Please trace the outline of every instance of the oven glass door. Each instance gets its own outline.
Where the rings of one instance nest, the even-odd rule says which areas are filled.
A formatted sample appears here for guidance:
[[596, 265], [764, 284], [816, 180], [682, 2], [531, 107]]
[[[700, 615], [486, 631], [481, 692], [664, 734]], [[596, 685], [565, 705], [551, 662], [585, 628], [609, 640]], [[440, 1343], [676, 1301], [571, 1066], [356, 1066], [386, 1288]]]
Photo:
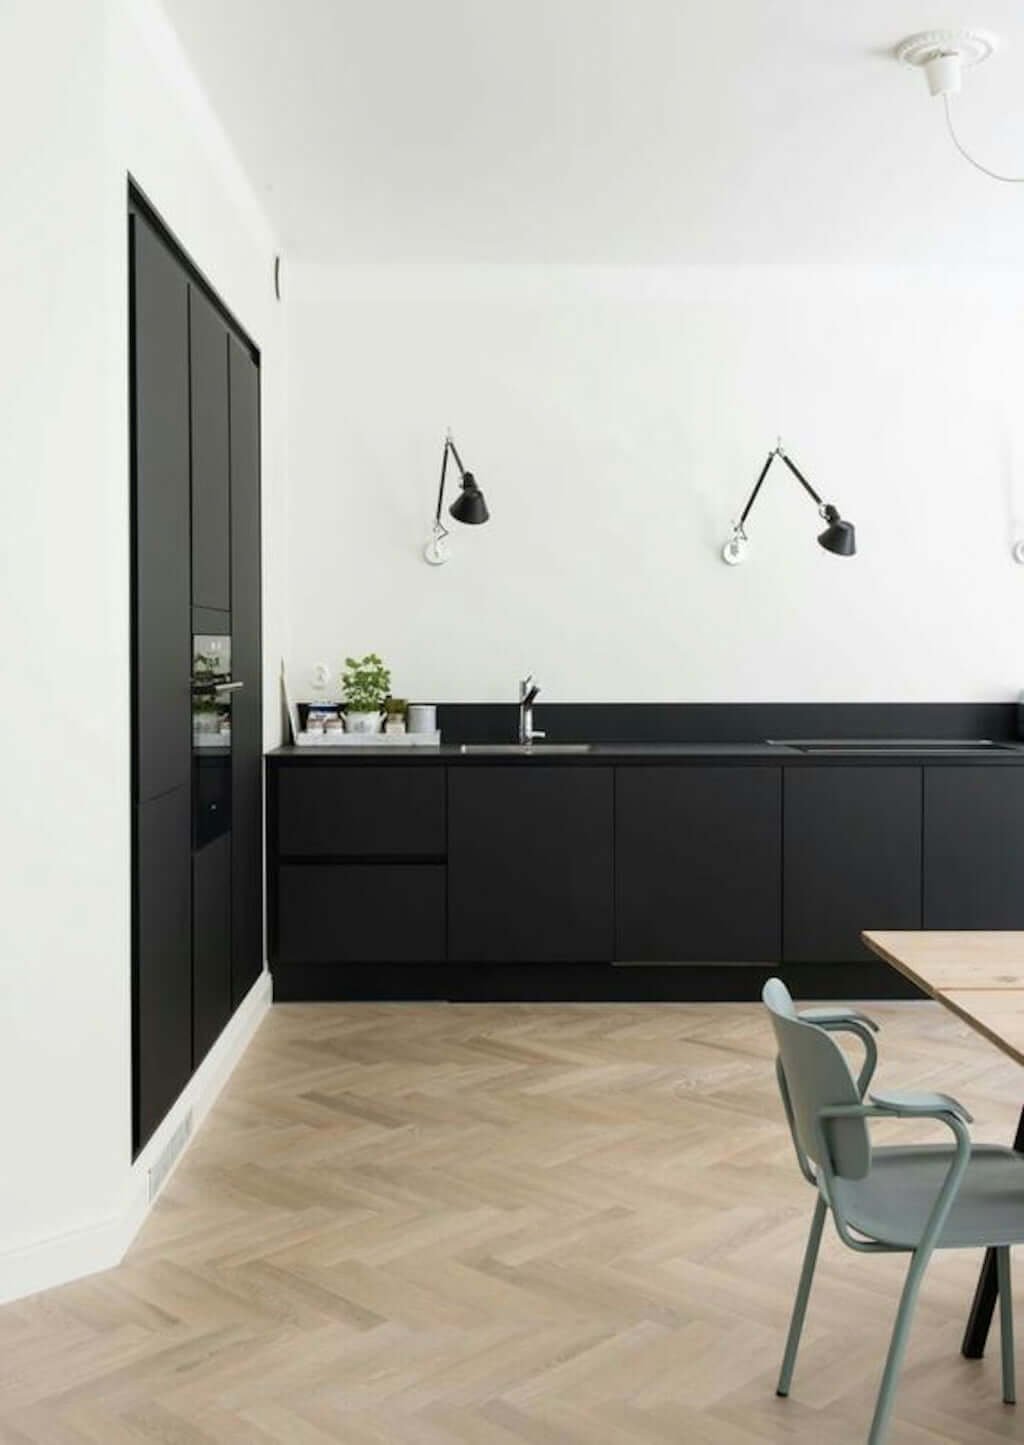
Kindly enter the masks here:
[[231, 829], [231, 638], [226, 635], [193, 635], [192, 716], [193, 840], [197, 850]]

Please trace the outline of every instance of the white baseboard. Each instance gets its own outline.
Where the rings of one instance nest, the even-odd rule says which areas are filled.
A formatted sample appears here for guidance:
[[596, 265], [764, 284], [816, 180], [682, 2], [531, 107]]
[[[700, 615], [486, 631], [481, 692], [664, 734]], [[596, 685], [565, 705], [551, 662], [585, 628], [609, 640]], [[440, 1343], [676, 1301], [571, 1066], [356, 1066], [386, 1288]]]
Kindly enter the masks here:
[[122, 1209], [84, 1228], [34, 1242], [15, 1251], [0, 1254], [0, 1304], [113, 1267], [120, 1262], [145, 1219], [153, 1201], [149, 1197], [149, 1170], [190, 1110], [193, 1117], [192, 1138], [253, 1037], [272, 1002], [272, 977], [266, 969], [253, 985], [166, 1118], [130, 1168]]

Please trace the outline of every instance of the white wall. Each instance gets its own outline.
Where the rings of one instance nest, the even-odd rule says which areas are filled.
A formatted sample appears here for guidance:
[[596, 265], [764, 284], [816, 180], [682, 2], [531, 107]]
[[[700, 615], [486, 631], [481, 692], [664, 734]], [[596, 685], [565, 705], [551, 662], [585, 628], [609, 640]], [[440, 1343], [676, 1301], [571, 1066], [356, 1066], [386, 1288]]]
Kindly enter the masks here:
[[110, 468], [104, 402], [104, 225], [99, 199], [104, 183], [102, 76], [104, 34], [101, 7], [64, 5], [59, 16], [30, 0], [19, 0], [4, 13], [0, 118], [6, 161], [1, 167], [0, 298], [4, 343], [0, 348], [0, 468], [4, 499], [0, 543], [0, 658], [3, 669], [4, 803], [0, 811], [0, 1112], [6, 1186], [0, 1190], [0, 1242], [12, 1249], [61, 1228], [68, 1216], [67, 1181], [79, 1177], [84, 1214], [109, 1208], [109, 1180], [119, 1160], [115, 1132], [124, 1120], [125, 962], [128, 944], [124, 862], [128, 842], [124, 645], [127, 591], [121, 597], [113, 581], [126, 567], [122, 470]]
[[[0, 350], [0, 462], [4, 499], [0, 541], [0, 655], [3, 677], [4, 804], [0, 816], [0, 1141], [5, 1165], [0, 1200], [0, 1297], [108, 1261], [139, 1203], [147, 1158], [131, 1168], [130, 1085], [129, 530], [126, 178], [130, 171], [263, 350], [267, 655], [281, 649], [283, 544], [280, 514], [284, 376], [279, 314], [271, 297], [273, 238], [159, 13], [145, 0], [7, 0], [0, 25], [0, 121], [6, 149], [0, 173], [0, 304], [4, 343]], [[267, 738], [276, 741], [277, 706], [270, 684]]]
[[264, 736], [268, 747], [280, 738], [279, 667], [287, 599], [284, 493], [287, 386], [283, 308], [273, 293], [273, 261], [280, 244], [174, 34], [154, 0], [108, 0], [106, 92], [108, 135], [105, 199], [107, 230], [107, 352], [115, 361], [110, 372], [111, 446], [127, 459], [127, 261], [124, 187], [130, 173], [189, 255], [261, 351], [264, 641]]
[[[292, 399], [288, 507], [292, 561], [290, 670], [296, 692], [308, 696], [311, 666], [373, 648], [391, 662], [398, 695], [453, 700], [511, 699], [517, 677], [532, 668], [550, 700], [942, 700], [1011, 698], [1024, 683], [1021, 630], [1024, 572], [1010, 557], [1011, 536], [1024, 534], [1024, 440], [1019, 419], [1024, 366], [1022, 282], [1009, 275], [820, 268], [709, 268], [675, 271], [308, 267], [293, 278], [288, 341]], [[781, 466], [751, 517], [752, 554], [744, 568], [725, 568], [719, 549], [779, 431], [798, 465], [857, 524], [860, 554], [837, 560], [814, 545], [820, 525], [812, 505]], [[492, 522], [479, 530], [451, 524], [453, 561], [431, 570], [419, 558], [433, 508], [442, 437], [449, 423], [491, 506]]]

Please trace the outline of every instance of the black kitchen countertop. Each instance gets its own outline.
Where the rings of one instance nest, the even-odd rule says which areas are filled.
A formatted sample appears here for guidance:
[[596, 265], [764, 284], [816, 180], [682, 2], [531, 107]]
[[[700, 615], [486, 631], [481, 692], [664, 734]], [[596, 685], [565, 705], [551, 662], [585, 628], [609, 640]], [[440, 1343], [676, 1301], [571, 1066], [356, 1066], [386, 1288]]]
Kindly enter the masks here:
[[809, 753], [789, 745], [764, 742], [728, 742], [718, 743], [612, 742], [592, 744], [587, 752], [538, 749], [532, 752], [493, 751], [477, 743], [467, 752], [458, 744], [443, 744], [437, 747], [389, 745], [336, 746], [282, 746], [267, 752], [268, 762], [409, 764], [503, 765], [519, 766], [621, 764], [663, 762], [815, 766], [825, 764], [872, 766], [905, 766], [909, 764], [1009, 766], [1024, 765], [1024, 743], [1000, 742], [990, 748], [971, 747], [952, 739], [928, 747], [915, 746], [914, 740], [900, 741], [893, 751], [877, 752], [861, 747], [835, 747], [826, 752]]

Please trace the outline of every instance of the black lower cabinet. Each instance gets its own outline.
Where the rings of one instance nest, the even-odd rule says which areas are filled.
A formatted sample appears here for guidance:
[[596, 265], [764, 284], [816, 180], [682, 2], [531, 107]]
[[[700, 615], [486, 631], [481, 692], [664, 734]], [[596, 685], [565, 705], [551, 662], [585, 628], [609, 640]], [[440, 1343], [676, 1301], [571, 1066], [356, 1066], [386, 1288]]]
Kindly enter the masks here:
[[445, 956], [445, 865], [368, 863], [340, 864], [305, 862], [281, 866], [278, 881], [276, 958], [281, 964], [324, 963], [443, 963]]
[[232, 982], [231, 977], [232, 933], [231, 924], [232, 834], [226, 831], [193, 855], [193, 915], [192, 960], [193, 1067], [197, 1067], [224, 1027], [232, 1011]]
[[859, 939], [862, 929], [916, 929], [921, 927], [921, 808], [922, 768], [910, 766], [852, 767], [822, 765], [784, 771], [783, 960], [794, 963], [850, 963], [874, 958]]
[[135, 844], [138, 863], [135, 874], [134, 923], [134, 1131], [137, 1140], [147, 1139], [187, 1083], [192, 1071], [191, 904], [191, 789], [187, 784], [135, 807]]
[[618, 769], [616, 783], [616, 959], [626, 962], [768, 962], [778, 960], [780, 943], [782, 786], [780, 768], [711, 766], [694, 767], [635, 767]]
[[614, 944], [613, 909], [613, 769], [532, 764], [521, 767], [487, 766], [448, 771], [448, 957], [453, 962], [609, 962]]
[[967, 765], [925, 768], [924, 797], [924, 928], [932, 929], [1024, 930], [1024, 770]]
[[345, 759], [287, 754], [268, 762], [269, 933], [277, 996], [284, 998], [756, 998], [768, 973], [778, 970], [802, 997], [913, 996], [915, 989], [863, 947], [862, 931], [932, 928], [1024, 929], [1024, 766], [908, 760], [611, 762], [538, 756], [531, 760]]

